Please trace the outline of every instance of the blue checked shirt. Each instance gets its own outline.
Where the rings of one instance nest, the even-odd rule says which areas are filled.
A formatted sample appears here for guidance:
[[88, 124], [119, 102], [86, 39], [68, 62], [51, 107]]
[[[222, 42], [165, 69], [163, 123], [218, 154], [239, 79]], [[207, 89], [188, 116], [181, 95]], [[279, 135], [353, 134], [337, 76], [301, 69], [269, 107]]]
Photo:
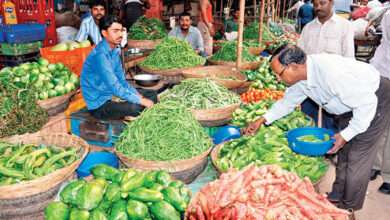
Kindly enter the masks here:
[[117, 47], [111, 50], [108, 43], [103, 39], [88, 55], [83, 65], [80, 80], [81, 90], [87, 106], [88, 110], [97, 109], [114, 96], [118, 97], [132, 103], [138, 104], [141, 98], [137, 90], [126, 81], [125, 75], [122, 69], [120, 58]]
[[202, 53], [204, 50], [204, 45], [202, 37], [200, 32], [196, 27], [190, 26], [187, 36], [184, 36], [181, 30], [180, 26], [177, 26], [171, 30], [168, 35], [170, 37], [175, 37], [184, 40], [192, 46], [193, 50], [200, 50]]
[[83, 20], [81, 24], [80, 29], [77, 36], [76, 37], [75, 41], [82, 42], [80, 41], [87, 40], [88, 38], [89, 35], [94, 43], [94, 44], [98, 44], [102, 39], [99, 28], [95, 23], [93, 18], [91, 15]]

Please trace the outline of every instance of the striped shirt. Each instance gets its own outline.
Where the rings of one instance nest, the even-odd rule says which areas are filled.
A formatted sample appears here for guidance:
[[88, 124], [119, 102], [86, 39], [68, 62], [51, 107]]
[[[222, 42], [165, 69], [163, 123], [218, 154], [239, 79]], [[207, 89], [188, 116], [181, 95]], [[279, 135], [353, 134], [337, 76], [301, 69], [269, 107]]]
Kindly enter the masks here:
[[316, 18], [312, 21], [307, 24], [303, 29], [299, 40], [298, 45], [301, 48], [308, 54], [317, 54], [322, 53], [333, 54], [337, 54], [345, 57], [354, 58], [354, 35], [349, 21], [333, 13], [333, 16], [323, 24]]
[[94, 44], [98, 44], [102, 39], [99, 28], [94, 21], [93, 17], [91, 15], [83, 20], [81, 24], [80, 29], [77, 36], [76, 37], [75, 41], [82, 42], [80, 41], [87, 40], [88, 38], [89, 35], [94, 43]]

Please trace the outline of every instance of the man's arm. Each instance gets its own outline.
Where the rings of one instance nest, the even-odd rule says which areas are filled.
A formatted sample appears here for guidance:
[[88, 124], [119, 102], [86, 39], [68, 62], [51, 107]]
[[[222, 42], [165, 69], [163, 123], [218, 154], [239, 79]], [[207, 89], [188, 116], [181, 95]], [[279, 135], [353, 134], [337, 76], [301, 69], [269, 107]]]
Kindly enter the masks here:
[[80, 42], [84, 40], [88, 39], [88, 35], [89, 29], [87, 23], [84, 22], [84, 20], [81, 24], [80, 29], [75, 39], [75, 41]]
[[202, 18], [209, 30], [209, 32], [212, 37], [215, 36], [215, 35], [212, 24], [208, 21], [208, 19], [206, 15], [206, 12], [207, 4], [205, 0], [200, 0], [200, 9], [202, 14]]

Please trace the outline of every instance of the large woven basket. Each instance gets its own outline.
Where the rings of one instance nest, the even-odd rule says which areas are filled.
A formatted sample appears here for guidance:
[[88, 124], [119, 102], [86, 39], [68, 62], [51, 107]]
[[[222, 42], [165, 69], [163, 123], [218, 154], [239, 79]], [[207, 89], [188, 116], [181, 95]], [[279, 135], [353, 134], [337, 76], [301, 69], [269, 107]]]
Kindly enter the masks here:
[[54, 116], [65, 111], [68, 107], [69, 106], [71, 97], [76, 93], [78, 88], [77, 88], [72, 91], [66, 94], [54, 97], [44, 100], [38, 100], [38, 104], [44, 109], [47, 111], [49, 116]]
[[[188, 69], [183, 71], [183, 76], [186, 78], [210, 78], [214, 81], [228, 88], [228, 89], [240, 87], [246, 80], [246, 76], [242, 74], [241, 74], [240, 70], [234, 67], [216, 66], [208, 66], [204, 67], [200, 67]], [[223, 75], [229, 77], [234, 77], [238, 80], [220, 78], [218, 77], [212, 77], [216, 75]]]
[[271, 45], [272, 44], [277, 40], [275, 39], [271, 41], [265, 41], [261, 40], [261, 44], [262, 43], [266, 45]]
[[247, 48], [250, 53], [256, 56], [260, 55], [266, 48], [266, 46], [262, 46], [264, 47], [249, 47]]
[[[217, 175], [218, 177], [222, 174], [227, 172], [221, 168], [216, 164], [216, 160], [218, 159], [218, 152], [220, 148], [229, 142], [231, 141], [229, 140], [224, 142], [223, 142], [218, 145], [214, 147], [210, 155], [212, 162], [214, 166], [217, 170]], [[318, 193], [318, 187], [320, 183], [321, 183], [324, 178], [326, 174], [326, 172], [319, 180], [314, 183], [312, 184]], [[326, 171], [329, 172], [329, 169]]]
[[153, 69], [139, 65], [138, 66], [141, 70], [147, 72], [147, 73], [164, 75], [178, 75], [182, 74], [183, 71], [191, 68], [204, 66], [204, 64], [201, 65], [192, 67], [183, 68], [179, 68], [171, 69], [161, 70]]
[[233, 105], [228, 107], [222, 108], [211, 109], [199, 110], [194, 110], [190, 109], [191, 113], [192, 111], [194, 115], [196, 120], [201, 121], [220, 120], [231, 117], [233, 112], [240, 106], [241, 102], [241, 101]]
[[127, 43], [129, 48], [139, 48], [140, 50], [155, 49], [156, 45], [158, 45], [163, 40], [159, 39], [154, 41], [155, 40], [132, 40], [128, 39]]
[[86, 156], [89, 150], [89, 146], [87, 142], [79, 137], [75, 135], [71, 135], [64, 133], [59, 133], [45, 134], [35, 133], [37, 134], [32, 134], [16, 135], [2, 140], [12, 143], [20, 143], [22, 142], [26, 144], [31, 143], [38, 145], [43, 144], [47, 146], [52, 145], [64, 148], [71, 146], [79, 148], [79, 152], [82, 152], [82, 155], [75, 162], [68, 166], [55, 171], [47, 175], [32, 180], [6, 186], [0, 187], [0, 203], [2, 199], [12, 199], [23, 198], [27, 197], [48, 191], [60, 184], [74, 172], [82, 161]]
[[207, 151], [201, 154], [194, 157], [182, 160], [166, 161], [148, 161], [141, 159], [137, 159], [122, 155], [115, 148], [115, 153], [125, 166], [138, 170], [143, 171], [160, 170], [162, 169], [168, 171], [171, 175], [187, 184], [191, 183], [205, 168], [208, 162], [208, 155], [212, 148], [210, 147]]
[[249, 91], [250, 85], [254, 82], [252, 81], [247, 81], [249, 82], [244, 82], [241, 86], [237, 88], [231, 89], [229, 90], [240, 95], [248, 91]]
[[[242, 62], [241, 66], [239, 68], [243, 70], [253, 70], [259, 67], [264, 61], [262, 59], [261, 61], [249, 62]], [[218, 65], [227, 66], [236, 67], [236, 62], [217, 61], [212, 60], [208, 59], [207, 59], [208, 63], [212, 65]]]

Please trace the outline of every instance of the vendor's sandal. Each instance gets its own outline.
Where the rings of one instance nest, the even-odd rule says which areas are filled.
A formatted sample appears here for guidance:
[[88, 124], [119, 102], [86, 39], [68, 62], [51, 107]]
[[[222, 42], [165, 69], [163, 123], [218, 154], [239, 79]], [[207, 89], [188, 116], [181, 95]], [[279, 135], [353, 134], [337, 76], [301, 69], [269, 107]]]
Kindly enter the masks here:
[[337, 205], [339, 202], [341, 198], [341, 195], [337, 193], [331, 192], [330, 193], [326, 193], [327, 195], [327, 197], [328, 201], [335, 205]]

